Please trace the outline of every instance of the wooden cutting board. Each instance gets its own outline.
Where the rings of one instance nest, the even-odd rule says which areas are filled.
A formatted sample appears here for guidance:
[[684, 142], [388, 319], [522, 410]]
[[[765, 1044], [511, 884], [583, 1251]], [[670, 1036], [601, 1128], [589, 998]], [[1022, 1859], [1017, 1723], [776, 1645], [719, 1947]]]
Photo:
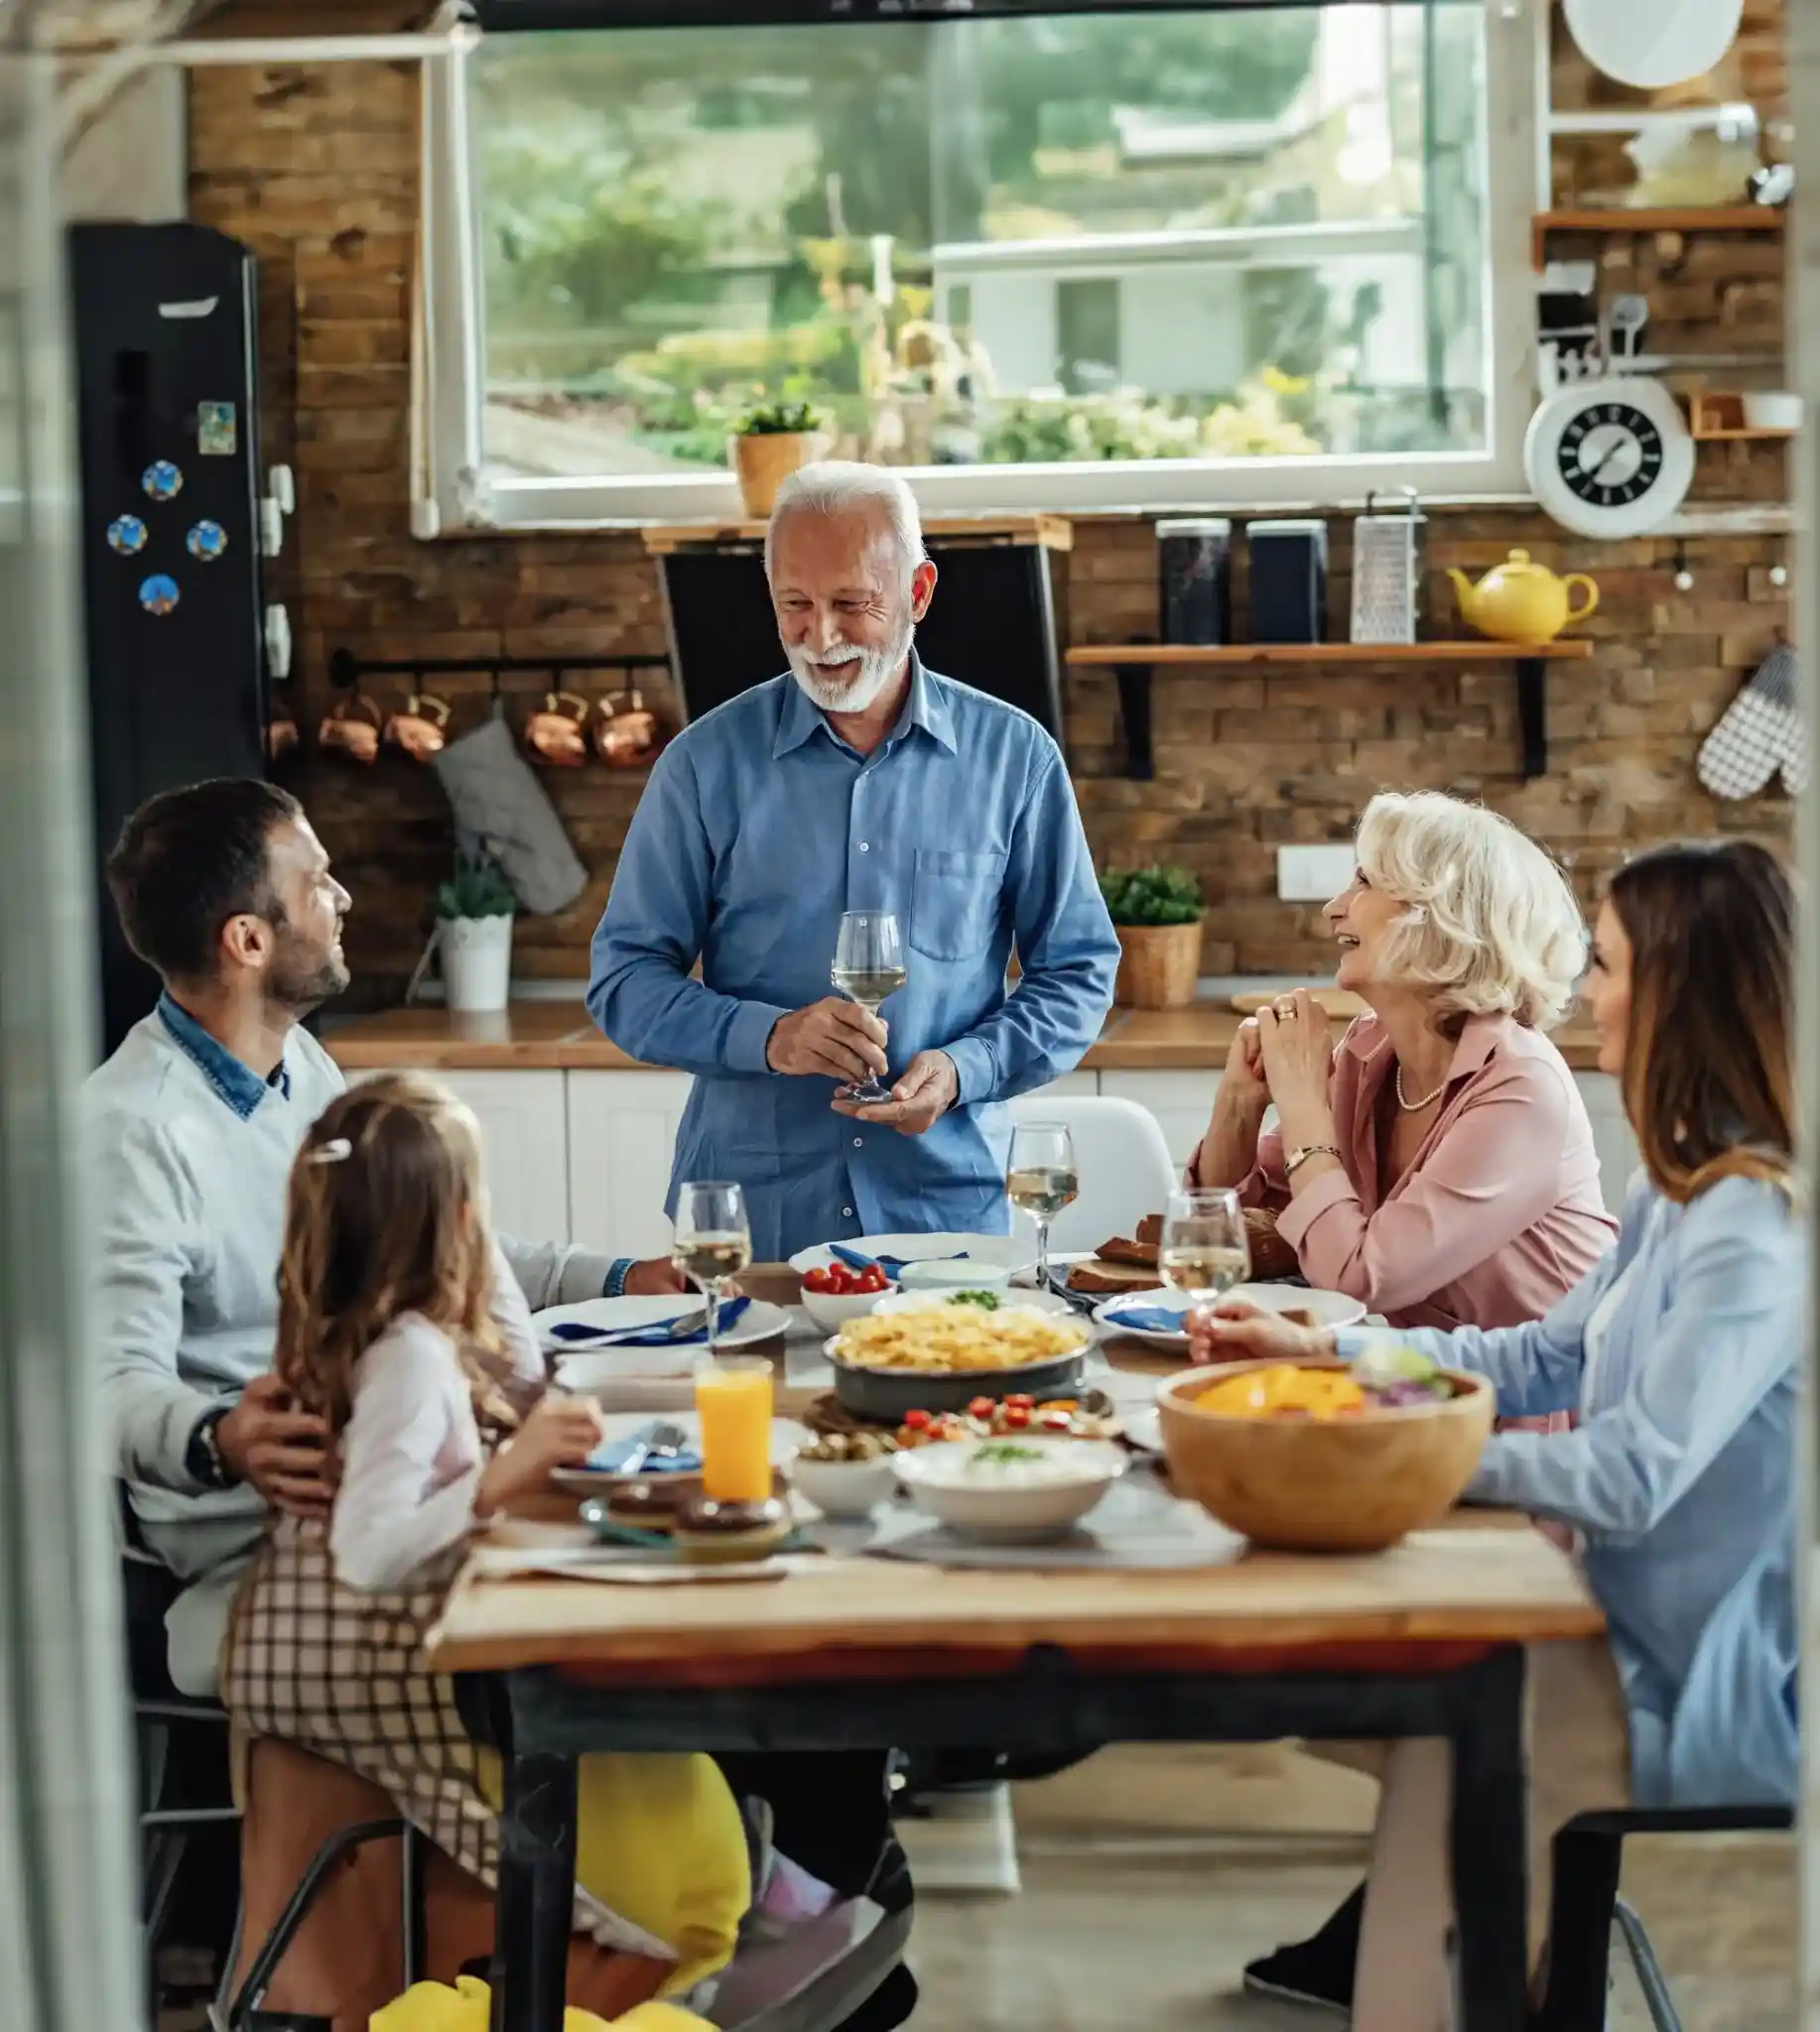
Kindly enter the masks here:
[[[1335, 987], [1321, 987], [1311, 991], [1315, 1001], [1325, 1009], [1331, 1020], [1350, 1021], [1365, 1013], [1368, 1005], [1359, 996], [1351, 991]], [[1246, 992], [1232, 997], [1232, 1008], [1243, 1015], [1252, 1015], [1281, 998], [1280, 994]]]

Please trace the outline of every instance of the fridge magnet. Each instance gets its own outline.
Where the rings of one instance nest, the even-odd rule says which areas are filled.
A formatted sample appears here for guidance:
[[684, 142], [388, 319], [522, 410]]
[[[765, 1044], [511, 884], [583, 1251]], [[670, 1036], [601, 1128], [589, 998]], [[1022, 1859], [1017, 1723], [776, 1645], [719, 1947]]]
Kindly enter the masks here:
[[201, 563], [214, 562], [224, 554], [228, 541], [226, 533], [220, 525], [212, 520], [204, 519], [193, 526], [186, 536], [186, 547], [192, 557]]
[[157, 502], [167, 502], [174, 499], [181, 491], [184, 483], [184, 476], [179, 466], [170, 460], [159, 459], [148, 466], [142, 476], [142, 487], [148, 497]]
[[175, 579], [165, 573], [155, 573], [145, 578], [140, 585], [138, 595], [141, 607], [158, 618], [171, 613], [179, 603], [180, 589]]
[[142, 550], [148, 539], [147, 525], [138, 516], [129, 513], [117, 517], [108, 525], [106, 536], [110, 548], [121, 557], [132, 557]]
[[200, 402], [197, 411], [197, 439], [199, 454], [206, 456], [231, 456], [237, 452], [237, 421], [236, 406], [231, 402]]

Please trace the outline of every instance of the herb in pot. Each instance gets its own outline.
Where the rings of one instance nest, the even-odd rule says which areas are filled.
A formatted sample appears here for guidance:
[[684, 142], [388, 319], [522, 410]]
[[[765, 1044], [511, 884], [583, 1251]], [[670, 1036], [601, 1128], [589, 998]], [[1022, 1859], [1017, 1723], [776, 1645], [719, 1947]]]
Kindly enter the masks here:
[[812, 404], [800, 401], [763, 404], [747, 411], [735, 425], [733, 435], [737, 437], [750, 437], [812, 434], [822, 429], [824, 420]]
[[451, 879], [440, 886], [436, 899], [436, 915], [448, 921], [516, 916], [517, 897], [499, 866], [488, 858], [460, 861]]
[[1159, 864], [1127, 870], [1108, 868], [1100, 877], [1102, 892], [1114, 925], [1140, 927], [1198, 924], [1204, 904], [1199, 879], [1188, 870], [1176, 865]]

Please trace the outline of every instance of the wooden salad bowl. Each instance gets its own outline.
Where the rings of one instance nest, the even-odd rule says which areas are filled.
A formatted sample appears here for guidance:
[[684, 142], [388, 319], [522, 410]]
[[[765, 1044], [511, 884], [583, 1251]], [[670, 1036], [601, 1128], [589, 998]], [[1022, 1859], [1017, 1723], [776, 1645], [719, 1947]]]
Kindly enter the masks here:
[[[1376, 1410], [1337, 1420], [1237, 1416], [1205, 1411], [1193, 1400], [1235, 1372], [1279, 1365], [1264, 1359], [1195, 1368], [1168, 1378], [1157, 1387], [1161, 1433], [1171, 1480], [1177, 1492], [1201, 1503], [1215, 1518], [1264, 1548], [1309, 1552], [1378, 1551], [1446, 1516], [1468, 1484], [1493, 1428], [1496, 1393], [1484, 1377], [1443, 1370], [1453, 1395], [1427, 1404]], [[1345, 1363], [1297, 1363], [1298, 1367], [1341, 1368]]]

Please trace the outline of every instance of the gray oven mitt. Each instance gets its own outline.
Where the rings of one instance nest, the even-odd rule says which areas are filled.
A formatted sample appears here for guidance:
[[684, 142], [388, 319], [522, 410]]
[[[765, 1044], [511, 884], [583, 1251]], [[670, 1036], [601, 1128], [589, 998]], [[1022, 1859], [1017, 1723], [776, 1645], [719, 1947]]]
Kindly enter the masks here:
[[497, 714], [475, 730], [451, 742], [433, 761], [453, 808], [459, 851], [465, 856], [486, 855], [497, 862], [527, 912], [548, 915], [568, 908], [582, 893], [588, 879], [548, 795], [517, 746], [508, 723]]

